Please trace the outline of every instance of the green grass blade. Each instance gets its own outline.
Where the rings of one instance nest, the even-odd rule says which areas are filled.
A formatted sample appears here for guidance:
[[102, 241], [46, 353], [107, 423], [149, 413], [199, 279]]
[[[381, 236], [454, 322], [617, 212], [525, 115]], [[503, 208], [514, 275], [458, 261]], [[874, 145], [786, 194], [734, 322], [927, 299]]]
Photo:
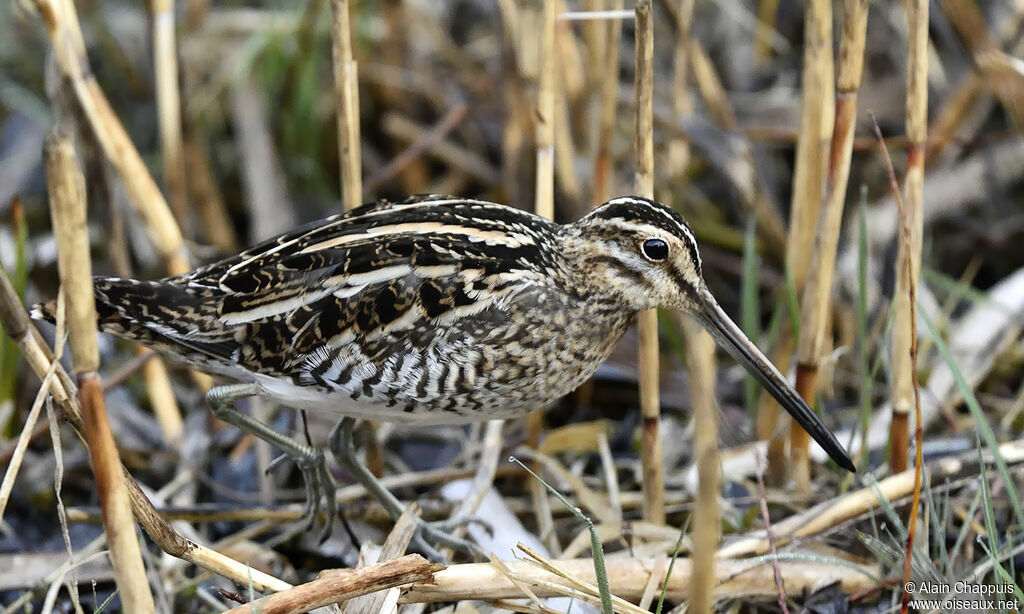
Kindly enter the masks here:
[[1024, 511], [1006, 463], [999, 449], [999, 444], [991, 427], [988, 423], [977, 399], [973, 391], [964, 378], [949, 349], [925, 311], [919, 304], [918, 309], [919, 315], [931, 334], [936, 347], [951, 371], [957, 386], [975, 422], [977, 430], [989, 450], [992, 454], [998, 470], [1005, 483], [1005, 487], [1012, 503], [1018, 525], [1024, 526]]
[[576, 517], [587, 524], [591, 539], [592, 557], [594, 564], [596, 580], [604, 614], [613, 614], [610, 590], [607, 576], [602, 544], [598, 537], [595, 526], [589, 517], [582, 513], [580, 509], [572, 504], [559, 492], [551, 486], [532, 470], [514, 456], [510, 456], [509, 461], [517, 464], [529, 473], [532, 477], [536, 479], [564, 505]]

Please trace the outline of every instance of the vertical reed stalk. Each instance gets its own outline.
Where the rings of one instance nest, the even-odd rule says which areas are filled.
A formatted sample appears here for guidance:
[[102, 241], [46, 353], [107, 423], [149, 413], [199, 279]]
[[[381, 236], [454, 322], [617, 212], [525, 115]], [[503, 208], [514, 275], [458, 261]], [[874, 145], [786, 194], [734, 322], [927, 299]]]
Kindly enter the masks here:
[[[619, 19], [608, 19], [605, 24], [605, 44], [604, 71], [599, 71], [603, 76], [600, 93], [600, 105], [599, 124], [594, 166], [594, 190], [592, 199], [596, 205], [607, 200], [614, 191], [613, 181], [611, 148], [615, 125], [619, 79], [620, 45], [622, 25]], [[623, 5], [622, 0], [612, 0], [606, 10], [621, 10]]]
[[77, 100], [94, 136], [123, 183], [130, 202], [142, 218], [148, 236], [156, 251], [166, 260], [168, 272], [173, 275], [187, 272], [190, 267], [180, 231], [167, 203], [147, 169], [141, 157], [111, 107], [88, 65], [77, 15], [71, 2], [48, 3], [41, 0], [33, 0], [33, 4], [41, 17], [53, 47], [58, 66], [63, 76], [69, 80]]
[[[787, 247], [787, 261], [797, 293], [802, 290], [811, 260], [812, 247], [821, 204], [834, 119], [834, 88], [832, 38], [832, 6], [830, 0], [810, 0], [806, 9], [805, 26], [801, 130], [797, 146], [790, 225]], [[795, 480], [798, 490], [805, 492], [810, 488], [809, 435], [791, 419], [790, 424], [790, 477]], [[809, 404], [813, 405], [815, 392], [804, 370], [798, 369], [797, 390]]]
[[69, 139], [51, 132], [45, 146], [46, 170], [54, 233], [57, 241], [59, 277], [66, 297], [72, 361], [77, 376], [85, 430], [108, 544], [117, 585], [125, 611], [145, 613], [156, 611], [142, 560], [127, 489], [121, 478], [121, 464], [108, 422], [99, 374], [99, 354], [96, 336], [96, 317], [86, 220], [85, 185]]
[[[555, 34], [556, 0], [544, 0], [537, 10], [539, 14], [540, 36], [537, 42], [536, 67], [538, 88], [534, 117], [534, 128], [536, 156], [534, 209], [537, 214], [548, 219], [554, 219], [554, 194], [555, 82]], [[547, 529], [553, 528], [553, 520], [543, 484], [537, 480], [529, 480], [528, 486], [539, 523]], [[543, 408], [539, 408], [526, 418], [526, 444], [532, 448], [538, 448], [543, 428]], [[552, 529], [547, 545], [556, 553], [561, 548]]]
[[535, 195], [535, 213], [547, 219], [554, 219], [554, 207], [553, 194], [554, 184], [555, 92], [555, 0], [544, 0], [542, 5], [541, 26], [538, 58], [539, 62], [538, 91], [535, 118], [536, 170]]
[[337, 108], [339, 162], [342, 202], [345, 210], [350, 210], [362, 204], [361, 160], [358, 85], [358, 69], [352, 53], [350, 18], [350, 2], [346, 0], [332, 0], [333, 19], [332, 30], [332, 50], [334, 79]]
[[924, 156], [927, 133], [927, 89], [928, 11], [927, 2], [915, 0], [906, 6], [909, 24], [906, 129], [908, 139], [906, 176], [903, 189], [907, 236], [899, 235], [896, 281], [893, 303], [893, 331], [892, 350], [893, 386], [893, 419], [890, 437], [891, 465], [894, 472], [906, 469], [908, 463], [909, 437], [908, 426], [910, 409], [914, 403], [914, 369], [911, 359], [911, 352], [916, 336], [913, 318], [916, 305], [910, 303], [910, 297], [916, 290], [920, 272], [923, 226], [923, 194]]
[[686, 340], [687, 367], [689, 372], [691, 385], [691, 403], [693, 410], [695, 429], [695, 455], [699, 481], [691, 533], [693, 548], [693, 575], [688, 610], [695, 612], [711, 612], [714, 601], [714, 588], [718, 582], [715, 573], [714, 556], [719, 543], [720, 525], [719, 492], [721, 487], [717, 429], [718, 423], [717, 407], [714, 400], [715, 376], [714, 354], [715, 346], [709, 334], [690, 318], [686, 316], [683, 328]]
[[[843, 26], [840, 44], [838, 71], [835, 99], [836, 111], [823, 200], [812, 252], [812, 260], [817, 265], [808, 271], [801, 302], [801, 330], [797, 355], [799, 385], [806, 390], [805, 400], [813, 400], [820, 362], [828, 351], [827, 337], [832, 279], [848, 180], [857, 112], [857, 91], [861, 80], [868, 8], [868, 0], [845, 0], [843, 6]], [[794, 460], [801, 451], [793, 449]], [[802, 456], [799, 462], [808, 462], [807, 456]]]
[[[638, 321], [640, 346], [638, 360], [640, 403], [643, 423], [642, 454], [644, 506], [644, 520], [658, 524], [665, 523], [663, 466], [662, 462], [662, 445], [660, 429], [658, 323], [656, 310], [649, 310], [639, 314]], [[635, 131], [635, 191], [638, 196], [652, 199], [654, 179], [653, 164], [653, 24], [651, 0], [639, 0], [635, 6], [636, 24], [635, 76], [636, 108]]]
[[172, 0], [150, 0], [153, 23], [152, 40], [157, 107], [163, 163], [164, 180], [170, 197], [171, 208], [179, 227], [188, 229], [189, 206], [185, 178], [180, 97], [178, 83], [178, 64], [176, 47], [174, 6]]

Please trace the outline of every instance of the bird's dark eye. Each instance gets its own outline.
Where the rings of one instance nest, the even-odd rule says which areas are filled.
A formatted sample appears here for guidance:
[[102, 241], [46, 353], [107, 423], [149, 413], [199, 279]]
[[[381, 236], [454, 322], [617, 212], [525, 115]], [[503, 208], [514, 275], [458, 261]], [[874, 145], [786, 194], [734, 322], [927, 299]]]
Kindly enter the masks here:
[[661, 261], [667, 258], [669, 251], [668, 244], [663, 240], [655, 238], [644, 240], [641, 247], [643, 255], [648, 259], [652, 261]]

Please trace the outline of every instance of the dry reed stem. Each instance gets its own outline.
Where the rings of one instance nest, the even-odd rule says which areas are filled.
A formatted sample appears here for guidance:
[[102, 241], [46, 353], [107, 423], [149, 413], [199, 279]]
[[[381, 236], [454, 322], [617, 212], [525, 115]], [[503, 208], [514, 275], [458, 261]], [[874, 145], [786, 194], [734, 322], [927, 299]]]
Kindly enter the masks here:
[[332, 27], [334, 82], [337, 101], [338, 141], [339, 153], [339, 170], [343, 208], [349, 210], [358, 207], [362, 202], [361, 157], [359, 114], [358, 81], [358, 68], [352, 53], [350, 18], [350, 4], [348, 0], [332, 0], [333, 22]]
[[[76, 98], [97, 142], [122, 181], [131, 203], [143, 221], [147, 235], [157, 251], [165, 261], [168, 273], [175, 275], [189, 271], [188, 257], [179, 227], [164, 198], [122, 125], [116, 116], [89, 67], [77, 14], [71, 0], [33, 0], [33, 4], [42, 18], [52, 44], [59, 68], [72, 87]], [[166, 424], [181, 420], [180, 410], [172, 396], [161, 396], [151, 392], [151, 398], [155, 409], [164, 415]], [[151, 372], [164, 371], [163, 364], [152, 364], [148, 368]], [[173, 441], [174, 429], [164, 434], [168, 441]]]
[[[452, 565], [434, 575], [430, 581], [411, 585], [402, 596], [399, 603], [431, 603], [464, 600], [491, 600], [521, 598], [523, 593], [489, 563]], [[875, 587], [882, 570], [877, 564], [851, 567], [814, 562], [808, 563], [785, 560], [778, 564], [793, 594], [832, 582], [839, 582], [842, 591], [848, 594]], [[776, 595], [771, 566], [764, 562], [717, 559], [714, 565], [714, 576], [721, 579], [715, 593], [721, 598], [772, 598]], [[614, 558], [605, 559], [611, 593], [628, 601], [639, 601], [653, 572], [659, 568], [658, 559]], [[569, 594], [569, 590], [576, 588], [571, 582], [530, 562], [522, 561], [505, 561], [505, 568], [519, 579], [527, 581], [535, 594], [541, 598]], [[679, 557], [667, 584], [666, 598], [673, 600], [688, 599], [692, 589], [693, 564], [690, 559]], [[593, 585], [595, 581], [593, 561], [589, 558], [556, 561], [559, 569], [579, 581]], [[657, 583], [664, 583], [664, 570]]]
[[[910, 341], [909, 354], [915, 410], [915, 441], [916, 449], [912, 503], [909, 510], [908, 526], [904, 555], [903, 582], [904, 587], [911, 581], [913, 549], [917, 524], [917, 514], [920, 501], [923, 464], [923, 432], [920, 399], [920, 388], [917, 374], [916, 301], [916, 282], [911, 276], [911, 258], [901, 258], [898, 263], [905, 271], [911, 280], [907, 287], [908, 296], [907, 305], [911, 310], [909, 316], [910, 330], [915, 332]], [[897, 179], [876, 121], [874, 127], [885, 162], [892, 191], [897, 202], [901, 234], [900, 240], [909, 244], [911, 231], [907, 215], [908, 211], [900, 195]], [[906, 614], [909, 607], [910, 591], [903, 589], [901, 600], [901, 613]], [[921, 7], [913, 7], [912, 12]]]
[[909, 26], [906, 119], [906, 130], [909, 141], [903, 199], [909, 236], [898, 235], [896, 279], [892, 309], [894, 314], [892, 327], [893, 415], [890, 443], [890, 463], [895, 473], [904, 470], [908, 465], [909, 439], [909, 412], [914, 403], [914, 375], [911, 360], [911, 349], [917, 334], [912, 322], [917, 306], [908, 302], [919, 280], [923, 227], [923, 198], [924, 150], [927, 133], [927, 52], [928, 48], [927, 7], [916, 1], [906, 7]]
[[[662, 445], [660, 429], [658, 328], [657, 311], [652, 309], [638, 315], [639, 341], [638, 365], [640, 401], [643, 433], [642, 446], [643, 487], [645, 496], [644, 519], [660, 524], [665, 522], [664, 496], [664, 471], [662, 465]], [[651, 0], [639, 0], [635, 6], [636, 24], [635, 76], [636, 107], [635, 112], [635, 169], [634, 190], [639, 197], [654, 198], [653, 109], [653, 23]]]
[[172, 0], [151, 0], [153, 58], [160, 140], [162, 150], [164, 179], [169, 193], [172, 211], [180, 228], [188, 228], [189, 207], [185, 176], [180, 97], [178, 83], [178, 64], [176, 44], [174, 6]]
[[[817, 376], [820, 364], [828, 350], [829, 322], [833, 274], [847, 187], [857, 113], [857, 92], [861, 80], [868, 9], [868, 0], [845, 0], [836, 89], [834, 125], [826, 172], [825, 188], [810, 260], [816, 264], [808, 270], [801, 299], [801, 329], [797, 352], [797, 389], [809, 404], [813, 403], [817, 388]], [[806, 446], [810, 444], [806, 434], [793, 423], [794, 433], [801, 433], [801, 438], [793, 437], [791, 452], [798, 471], [801, 464], [810, 464]]]
[[717, 428], [718, 424], [717, 407], [714, 398], [715, 369], [714, 362], [714, 343], [709, 334], [689, 317], [683, 323], [684, 338], [686, 343], [687, 364], [691, 385], [691, 402], [694, 417], [695, 443], [694, 447], [699, 480], [691, 531], [694, 564], [689, 609], [695, 612], [712, 612], [717, 578], [713, 575], [715, 550], [718, 546], [721, 520], [719, 502], [721, 483]]
[[811, 248], [816, 227], [826, 174], [829, 149], [834, 119], [834, 87], [832, 39], [832, 8], [829, 0], [810, 0], [806, 7], [805, 22], [800, 133], [797, 145], [791, 208], [791, 219], [787, 245], [787, 260], [797, 289], [802, 289], [811, 257]]
[[33, 4], [41, 17], [50, 39], [60, 71], [70, 82], [76, 97], [96, 139], [124, 185], [130, 201], [144, 221], [147, 234], [158, 253], [166, 260], [168, 272], [173, 275], [189, 271], [188, 260], [179, 228], [164, 198], [88, 67], [76, 12], [71, 2], [58, 0], [33, 0]]
[[355, 597], [409, 583], [429, 579], [434, 573], [444, 569], [444, 565], [431, 563], [418, 554], [411, 554], [400, 558], [353, 570], [335, 572], [312, 581], [229, 610], [226, 614], [296, 614], [339, 603]]
[[[900, 357], [901, 379], [894, 378], [894, 385], [909, 386], [915, 414], [915, 440], [914, 493], [907, 523], [908, 531], [904, 556], [904, 587], [910, 581], [912, 557], [920, 498], [923, 466], [923, 429], [917, 365], [917, 287], [920, 270], [923, 228], [923, 200], [924, 158], [927, 135], [928, 39], [928, 0], [913, 0], [905, 6], [909, 23], [906, 131], [911, 144], [907, 151], [907, 170], [904, 180], [905, 200], [899, 208], [900, 228], [899, 254], [902, 274], [897, 276], [897, 290], [906, 289], [906, 313], [895, 312], [894, 325], [904, 327], [909, 343], [906, 355]], [[901, 613], [906, 614], [909, 607], [910, 592], [904, 590], [901, 600]], [[895, 451], [900, 443], [895, 440], [897, 404], [894, 400], [894, 438], [890, 443], [891, 450]], [[906, 389], [900, 387], [897, 398], [902, 399]], [[894, 338], [894, 354], [904, 346], [897, 346]], [[896, 180], [889, 164], [890, 180]], [[896, 194], [897, 205], [902, 202]], [[898, 355], [893, 355], [894, 364]]]
[[[595, 205], [607, 201], [614, 191], [614, 174], [612, 168], [612, 144], [614, 135], [619, 85], [619, 76], [617, 68], [620, 60], [620, 47], [622, 24], [620, 19], [609, 19], [605, 22], [604, 59], [600, 65], [609, 69], [595, 72], [604, 77], [600, 80], [599, 121], [594, 158], [593, 193], [592, 199]], [[613, 10], [622, 10], [623, 0], [611, 0], [611, 4], [605, 8]]]
[[135, 529], [127, 490], [121, 479], [121, 464], [107, 417], [102, 389], [97, 371], [99, 364], [95, 309], [86, 218], [85, 184], [69, 138], [51, 132], [44, 147], [46, 170], [53, 228], [58, 248], [58, 270], [66, 301], [72, 361], [78, 379], [80, 400], [92, 466], [118, 591], [126, 611], [145, 613], [155, 611]]
[[[834, 120], [834, 86], [832, 44], [832, 10], [830, 0], [811, 0], [807, 5], [805, 23], [801, 131], [797, 146], [789, 235], [787, 241], [786, 260], [797, 291], [802, 292], [810, 265], [825, 181]], [[790, 419], [790, 476], [796, 483], [797, 490], [806, 493], [810, 488], [809, 436], [796, 422]], [[812, 382], [806, 380], [808, 370], [798, 368], [796, 389], [812, 407], [815, 394]]]
[[535, 189], [535, 213], [547, 219], [554, 219], [554, 207], [553, 194], [554, 184], [555, 92], [555, 16], [556, 0], [543, 0], [541, 6], [539, 46], [538, 55], [539, 65], [537, 102], [535, 109], [536, 178]]

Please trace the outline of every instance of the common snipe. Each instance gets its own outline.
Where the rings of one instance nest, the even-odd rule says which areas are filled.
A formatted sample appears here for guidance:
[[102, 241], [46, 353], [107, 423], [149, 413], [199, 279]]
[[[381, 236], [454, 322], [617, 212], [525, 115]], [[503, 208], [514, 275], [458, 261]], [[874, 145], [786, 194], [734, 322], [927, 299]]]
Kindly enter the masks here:
[[[378, 202], [306, 226], [184, 275], [153, 281], [97, 277], [95, 287], [100, 329], [136, 341], [201, 369], [230, 377], [245, 383], [212, 389], [208, 398], [216, 415], [265, 439], [301, 461], [314, 507], [318, 507], [318, 491], [333, 484], [320, 453], [277, 432], [232, 408], [235, 400], [260, 393], [295, 407], [345, 416], [340, 440], [341, 461], [397, 516], [402, 506], [353, 459], [350, 442], [352, 417], [420, 424], [456, 423], [519, 416], [545, 407], [583, 383], [607, 357], [638, 311], [661, 306], [691, 314], [781, 403], [842, 468], [853, 469], [852, 462], [834, 436], [766, 358], [729, 319], [704, 285], [696, 242], [685, 220], [669, 207], [638, 197], [613, 199], [576, 222], [562, 226], [526, 212], [493, 203], [442, 196], [424, 196], [398, 203]], [[41, 306], [36, 316], [51, 317], [53, 307]]]

